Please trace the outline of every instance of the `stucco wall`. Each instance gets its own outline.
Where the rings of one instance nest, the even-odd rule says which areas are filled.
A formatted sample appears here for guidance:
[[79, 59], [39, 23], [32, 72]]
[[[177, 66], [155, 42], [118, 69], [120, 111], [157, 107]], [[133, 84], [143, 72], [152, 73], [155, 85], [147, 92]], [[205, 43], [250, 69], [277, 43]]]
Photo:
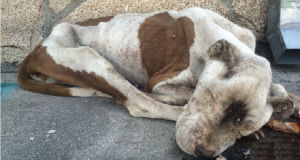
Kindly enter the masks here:
[[1, 11], [1, 62], [15, 63], [19, 64], [30, 51], [44, 38], [49, 34], [52, 26], [61, 21], [73, 23], [91, 18], [96, 18], [101, 16], [114, 15], [121, 13], [146, 13], [158, 11], [177, 10], [179, 11], [186, 8], [193, 7], [200, 7], [212, 10], [220, 14], [234, 22], [253, 31], [258, 40], [265, 40], [266, 27], [267, 21], [267, 14], [268, 0], [182, 0], [63, 0], [6, 0], [2, 0]]

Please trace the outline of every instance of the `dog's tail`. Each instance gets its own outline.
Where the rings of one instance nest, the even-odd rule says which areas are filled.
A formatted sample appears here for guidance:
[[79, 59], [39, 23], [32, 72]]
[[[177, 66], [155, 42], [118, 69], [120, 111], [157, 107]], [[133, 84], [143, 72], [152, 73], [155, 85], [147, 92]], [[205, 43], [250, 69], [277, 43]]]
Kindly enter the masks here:
[[41, 47], [41, 45], [38, 45], [23, 61], [20, 66], [18, 72], [18, 80], [21, 87], [22, 88], [25, 90], [39, 93], [52, 95], [61, 96], [72, 96], [71, 93], [71, 89], [68, 87], [60, 85], [53, 83], [47, 83], [34, 80], [31, 76], [31, 74], [38, 74], [43, 75], [40, 73], [35, 73], [30, 71], [30, 67], [29, 64], [33, 56], [38, 53], [38, 52]]

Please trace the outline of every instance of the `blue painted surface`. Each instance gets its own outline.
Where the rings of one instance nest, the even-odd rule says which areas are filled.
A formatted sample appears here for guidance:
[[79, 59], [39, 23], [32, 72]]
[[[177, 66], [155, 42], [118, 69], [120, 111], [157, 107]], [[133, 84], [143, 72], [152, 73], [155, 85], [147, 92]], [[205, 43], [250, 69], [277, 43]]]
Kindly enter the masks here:
[[16, 89], [20, 89], [20, 87], [19, 83], [13, 83], [1, 82], [1, 99], [5, 99], [9, 97], [9, 95], [15, 94], [14, 93], [18, 90]]

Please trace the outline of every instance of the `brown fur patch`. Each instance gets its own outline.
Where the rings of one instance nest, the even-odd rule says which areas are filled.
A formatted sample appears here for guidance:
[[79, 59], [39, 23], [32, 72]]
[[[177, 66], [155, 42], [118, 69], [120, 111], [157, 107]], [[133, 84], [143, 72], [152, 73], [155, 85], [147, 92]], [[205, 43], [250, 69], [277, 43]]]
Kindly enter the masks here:
[[[154, 86], [158, 83], [169, 79], [178, 75], [178, 73], [179, 75], [181, 71], [176, 71], [178, 72], [173, 72], [160, 74], [156, 74], [151, 77], [148, 81], [144, 89], [144, 92], [152, 93], [151, 92]], [[183, 68], [182, 70], [184, 70]]]
[[[102, 92], [110, 95], [115, 98], [119, 101], [123, 103], [127, 100], [127, 97], [124, 95], [117, 89], [111, 86], [104, 78], [99, 76], [94, 73], [88, 73], [85, 71], [74, 71], [69, 68], [62, 65], [56, 64], [55, 62], [49, 54], [47, 54], [47, 47], [41, 47], [35, 51], [31, 56], [30, 54], [30, 59], [27, 63], [27, 74], [36, 73], [42, 74], [64, 83], [76, 86], [87, 88], [91, 88]], [[40, 93], [47, 94], [57, 95], [62, 96], [66, 96], [70, 95], [68, 88], [55, 84], [51, 84], [41, 83], [47, 85], [55, 85], [57, 88], [51, 88], [44, 86], [39, 87], [35, 87], [36, 83], [30, 84], [23, 83], [22, 88]], [[34, 81], [40, 85], [41, 82]], [[68, 93], [65, 93], [67, 88]], [[20, 66], [24, 68], [26, 66]], [[22, 77], [20, 77], [20, 78], [22, 82]], [[34, 88], [36, 90], [31, 90]]]
[[167, 79], [172, 78], [177, 75], [182, 71], [188, 68], [189, 64], [189, 48], [194, 42], [195, 35], [194, 30], [194, 24], [189, 18], [185, 17], [181, 17], [175, 20], [166, 12], [160, 13], [146, 19], [144, 23], [141, 24], [139, 31], [138, 37], [140, 41], [140, 47], [143, 66], [144, 66], [150, 79], [145, 88], [145, 92], [151, 92], [152, 88], [158, 83]]
[[111, 20], [114, 16], [108, 16], [106, 17], [102, 17], [95, 19], [89, 19], [85, 21], [81, 22], [74, 23], [80, 26], [96, 26], [101, 22], [107, 22]]
[[40, 74], [44, 76], [42, 77], [48, 77], [38, 72], [29, 72], [28, 65], [31, 61], [32, 56], [38, 52], [41, 47], [41, 43], [44, 41], [42, 41], [39, 45], [35, 47], [35, 48], [24, 60], [19, 68], [18, 75], [18, 80], [21, 87], [25, 90], [41, 93], [54, 95], [61, 96], [72, 96], [68, 87], [62, 86], [56, 84], [46, 83], [36, 81], [31, 78], [30, 74]]

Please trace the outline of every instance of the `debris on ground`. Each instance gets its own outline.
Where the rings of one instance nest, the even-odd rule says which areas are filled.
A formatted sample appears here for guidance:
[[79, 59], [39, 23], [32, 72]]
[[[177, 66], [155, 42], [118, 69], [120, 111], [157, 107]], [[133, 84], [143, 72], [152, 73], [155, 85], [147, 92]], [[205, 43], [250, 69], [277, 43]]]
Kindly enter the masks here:
[[218, 160], [227, 160], [224, 156], [220, 155], [215, 159]]

